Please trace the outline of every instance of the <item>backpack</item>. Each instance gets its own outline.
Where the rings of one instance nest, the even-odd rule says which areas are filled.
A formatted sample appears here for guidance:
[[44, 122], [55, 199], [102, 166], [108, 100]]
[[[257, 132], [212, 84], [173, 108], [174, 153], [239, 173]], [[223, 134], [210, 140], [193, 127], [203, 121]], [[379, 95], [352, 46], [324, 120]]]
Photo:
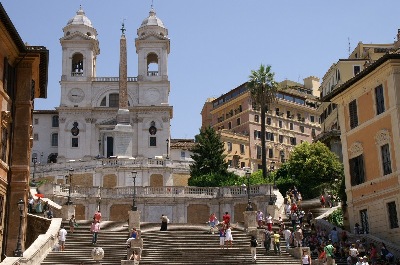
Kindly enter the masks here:
[[254, 237], [254, 239], [251, 239], [250, 243], [251, 247], [257, 247], [257, 241]]

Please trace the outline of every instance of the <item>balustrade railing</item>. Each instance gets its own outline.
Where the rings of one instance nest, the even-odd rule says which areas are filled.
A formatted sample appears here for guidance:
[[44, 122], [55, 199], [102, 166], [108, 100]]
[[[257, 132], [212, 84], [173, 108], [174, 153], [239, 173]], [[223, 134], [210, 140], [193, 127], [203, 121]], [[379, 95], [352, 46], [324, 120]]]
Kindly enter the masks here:
[[[250, 196], [269, 195], [269, 185], [256, 185], [258, 186], [244, 187], [239, 187], [235, 186], [227, 187], [191, 187], [173, 186], [151, 187], [135, 187], [136, 191], [136, 197], [170, 197], [174, 196], [179, 197], [202, 198], [206, 197], [210, 198], [225, 197], [246, 197], [249, 190]], [[96, 197], [104, 199], [121, 198], [129, 198], [133, 196], [133, 186], [111, 188], [72, 186], [60, 184], [46, 183], [41, 188], [45, 194], [51, 194], [64, 197], [68, 196], [69, 188], [71, 188], [71, 197]]]

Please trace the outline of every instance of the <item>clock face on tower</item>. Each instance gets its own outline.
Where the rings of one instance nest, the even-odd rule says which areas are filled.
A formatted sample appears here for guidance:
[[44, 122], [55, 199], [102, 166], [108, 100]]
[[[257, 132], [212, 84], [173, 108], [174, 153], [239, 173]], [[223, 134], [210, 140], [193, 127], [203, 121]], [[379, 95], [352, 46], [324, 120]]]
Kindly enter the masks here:
[[85, 95], [82, 89], [78, 88], [74, 88], [69, 91], [68, 96], [69, 100], [74, 103], [78, 103], [82, 101], [83, 100]]

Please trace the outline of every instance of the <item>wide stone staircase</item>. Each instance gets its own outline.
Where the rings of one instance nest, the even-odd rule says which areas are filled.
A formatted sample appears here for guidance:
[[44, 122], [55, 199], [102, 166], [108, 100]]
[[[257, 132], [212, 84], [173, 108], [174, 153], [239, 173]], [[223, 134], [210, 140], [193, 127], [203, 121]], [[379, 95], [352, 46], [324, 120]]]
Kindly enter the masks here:
[[65, 265], [80, 264], [96, 264], [90, 255], [94, 247], [100, 247], [104, 249], [105, 254], [101, 264], [105, 265], [118, 264], [120, 265], [122, 259], [126, 258], [126, 241], [128, 234], [127, 222], [123, 222], [101, 221], [101, 230], [98, 236], [98, 240], [96, 245], [92, 245], [92, 235], [90, 232], [91, 221], [78, 221], [78, 227], [76, 227], [74, 234], [69, 232], [68, 222], [63, 222], [64, 225], [68, 233], [65, 245], [65, 251], [54, 251], [50, 252], [41, 264], [61, 264]]
[[[141, 228], [144, 247], [140, 264], [163, 264], [180, 265], [203, 264], [251, 264], [250, 243], [250, 236], [239, 226], [232, 231], [233, 237], [233, 248], [220, 249], [218, 233], [210, 234], [207, 225], [173, 224], [168, 224], [168, 231], [159, 231], [160, 225], [152, 223], [142, 223]], [[121, 260], [125, 260], [127, 255], [126, 242], [128, 235], [127, 222], [102, 221], [98, 241], [96, 245], [91, 244], [92, 235], [90, 231], [90, 221], [79, 221], [78, 226], [73, 234], [69, 233], [68, 222], [63, 222], [68, 232], [65, 251], [52, 251], [41, 264], [61, 264], [65, 265], [80, 264], [98, 264], [91, 258], [91, 252], [94, 247], [102, 247], [105, 253], [104, 257], [101, 261], [101, 265], [121, 265]], [[287, 253], [284, 241], [281, 237], [281, 255], [275, 255], [272, 249], [267, 256], [261, 241], [257, 250], [257, 264], [265, 264], [284, 265], [299, 264], [300, 260], [294, 258]], [[314, 201], [303, 205], [304, 210], [312, 209], [315, 217], [327, 210], [319, 207]]]
[[[180, 265], [203, 264], [251, 264], [252, 262], [250, 251], [250, 237], [242, 229], [233, 229], [232, 233], [233, 237], [233, 247], [229, 248], [221, 249], [219, 243], [219, 234], [210, 234], [207, 226], [177, 225], [169, 225], [168, 231], [150, 230], [142, 229], [145, 231], [142, 235], [144, 243], [144, 248], [140, 264], [167, 264]], [[267, 256], [264, 248], [260, 244], [257, 250], [257, 264], [299, 264], [299, 260], [295, 259], [287, 253], [282, 240], [281, 245], [281, 255], [275, 255], [272, 250]]]

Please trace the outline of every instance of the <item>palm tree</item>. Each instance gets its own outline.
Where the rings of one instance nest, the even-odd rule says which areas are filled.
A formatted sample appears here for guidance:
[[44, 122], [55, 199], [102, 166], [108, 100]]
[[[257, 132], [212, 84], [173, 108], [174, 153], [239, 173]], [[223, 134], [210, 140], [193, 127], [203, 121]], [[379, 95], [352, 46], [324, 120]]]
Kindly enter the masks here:
[[260, 67], [257, 71], [252, 69], [247, 85], [254, 105], [260, 106], [261, 116], [261, 139], [262, 161], [262, 170], [263, 178], [266, 179], [267, 175], [266, 152], [265, 145], [266, 147], [266, 140], [265, 136], [266, 132], [266, 127], [265, 114], [268, 109], [269, 105], [276, 100], [276, 94], [278, 90], [278, 85], [274, 79], [274, 74], [271, 70], [271, 65], [264, 66], [262, 63]]

